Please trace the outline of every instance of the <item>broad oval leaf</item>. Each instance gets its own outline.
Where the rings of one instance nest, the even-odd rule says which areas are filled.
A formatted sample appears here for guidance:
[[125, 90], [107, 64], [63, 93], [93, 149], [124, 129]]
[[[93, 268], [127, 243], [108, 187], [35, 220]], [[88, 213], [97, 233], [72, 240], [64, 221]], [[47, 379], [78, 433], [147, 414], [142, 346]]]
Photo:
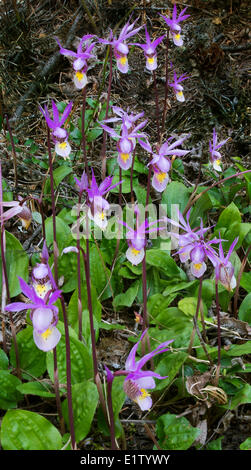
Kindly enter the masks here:
[[62, 437], [57, 429], [50, 421], [36, 413], [24, 410], [9, 410], [5, 415], [2, 421], [1, 430], [1, 443], [4, 450], [59, 450], [62, 446]]
[[[69, 331], [70, 337], [70, 347], [71, 369], [71, 378], [72, 384], [79, 383], [92, 378], [93, 374], [92, 357], [89, 351], [88, 347], [78, 340], [76, 334], [70, 327]], [[62, 336], [56, 348], [57, 352], [57, 359], [59, 382], [62, 384], [66, 384], [66, 350], [64, 328], [60, 321], [56, 327], [61, 331]], [[48, 372], [51, 380], [54, 382], [54, 368], [53, 351], [46, 352], [46, 359]]]
[[[90, 430], [95, 411], [98, 404], [99, 398], [96, 385], [93, 382], [85, 382], [76, 384], [72, 386], [72, 400], [74, 421], [74, 425], [76, 441], [78, 442], [84, 439]], [[67, 398], [62, 404], [62, 411], [66, 422], [69, 426], [68, 409]]]
[[[21, 244], [17, 238], [9, 232], [5, 231], [6, 237], [6, 251], [5, 255], [6, 259], [7, 274], [10, 292], [10, 296], [13, 297], [17, 296], [21, 291], [18, 276], [22, 277], [26, 281], [28, 281], [28, 269], [29, 259]], [[0, 269], [1, 291], [2, 289], [2, 267], [1, 269], [2, 262], [1, 255], [0, 257]]]
[[161, 448], [165, 450], [186, 450], [190, 448], [193, 443], [200, 433], [200, 429], [194, 427], [190, 425], [189, 421], [183, 417], [177, 418], [176, 415], [169, 414], [165, 414], [160, 417], [157, 421], [157, 434]]
[[[18, 353], [19, 351], [20, 366], [24, 371], [23, 376], [26, 376], [25, 372], [28, 372], [27, 378], [30, 379], [30, 376], [40, 377], [46, 370], [46, 356], [44, 352], [37, 348], [34, 342], [33, 337], [33, 329], [31, 326], [27, 326], [26, 328], [20, 331], [17, 335]], [[16, 367], [16, 360], [14, 346], [13, 344], [10, 351], [10, 361], [13, 366]]]
[[16, 377], [6, 370], [0, 370], [0, 381], [1, 385], [0, 390], [0, 408], [4, 409], [15, 408], [17, 405], [18, 400], [22, 399], [22, 395], [17, 391], [17, 386], [21, 384], [21, 381]]

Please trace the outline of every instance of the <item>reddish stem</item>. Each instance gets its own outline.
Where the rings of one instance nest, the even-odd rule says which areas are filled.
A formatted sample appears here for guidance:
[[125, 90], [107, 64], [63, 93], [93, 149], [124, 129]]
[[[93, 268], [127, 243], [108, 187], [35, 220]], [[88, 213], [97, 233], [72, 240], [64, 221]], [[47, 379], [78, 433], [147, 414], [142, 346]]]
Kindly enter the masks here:
[[[107, 97], [105, 120], [107, 119], [108, 115], [110, 99], [111, 90], [112, 78], [112, 47], [110, 46], [109, 52], [110, 58], [110, 64], [109, 79]], [[106, 145], [107, 133], [108, 132], [104, 131], [103, 139], [103, 143], [101, 151], [102, 170], [101, 172], [102, 176], [102, 180], [104, 180], [106, 176]]]

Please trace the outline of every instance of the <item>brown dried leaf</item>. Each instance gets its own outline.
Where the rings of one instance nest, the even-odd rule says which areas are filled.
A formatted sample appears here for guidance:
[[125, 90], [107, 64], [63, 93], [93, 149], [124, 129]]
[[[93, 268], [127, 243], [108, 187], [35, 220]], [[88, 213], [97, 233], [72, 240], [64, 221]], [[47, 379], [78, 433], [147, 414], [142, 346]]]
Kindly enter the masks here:
[[221, 318], [221, 326], [225, 328], [227, 328], [235, 332], [236, 332], [242, 337], [250, 336], [251, 334], [251, 328], [249, 324], [248, 323], [235, 318], [226, 316], [226, 317]]
[[205, 419], [196, 424], [196, 428], [198, 428], [200, 429], [200, 433], [194, 444], [199, 444], [203, 445], [206, 443], [207, 437], [207, 420]]
[[192, 376], [187, 377], [186, 384], [186, 386], [188, 393], [200, 399], [204, 399], [206, 397], [205, 396], [202, 392], [202, 390], [208, 382], [210, 382], [211, 377], [211, 373], [210, 372], [206, 372], [203, 374], [196, 373]]
[[216, 399], [219, 404], [226, 404], [228, 400], [227, 396], [223, 389], [221, 388], [210, 385], [208, 385], [203, 389], [200, 391], [204, 391], [208, 394], [215, 399]]

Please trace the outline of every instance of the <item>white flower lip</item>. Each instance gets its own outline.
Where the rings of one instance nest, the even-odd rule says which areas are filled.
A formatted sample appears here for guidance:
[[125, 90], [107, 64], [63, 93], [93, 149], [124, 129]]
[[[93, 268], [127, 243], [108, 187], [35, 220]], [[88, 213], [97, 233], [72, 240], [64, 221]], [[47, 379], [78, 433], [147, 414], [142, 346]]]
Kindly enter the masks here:
[[71, 151], [71, 147], [68, 141], [63, 141], [65, 142], [57, 142], [55, 146], [55, 151], [58, 155], [63, 157], [66, 158], [68, 157]]
[[75, 85], [77, 89], [82, 89], [86, 86], [87, 82], [87, 78], [86, 73], [85, 73], [82, 71], [77, 71], [74, 75], [73, 82], [74, 80], [74, 85]]
[[145, 251], [143, 247], [141, 250], [136, 250], [135, 248], [131, 247], [129, 247], [126, 252], [126, 256], [129, 261], [134, 265], [136, 265], [140, 264], [143, 260], [145, 255]]

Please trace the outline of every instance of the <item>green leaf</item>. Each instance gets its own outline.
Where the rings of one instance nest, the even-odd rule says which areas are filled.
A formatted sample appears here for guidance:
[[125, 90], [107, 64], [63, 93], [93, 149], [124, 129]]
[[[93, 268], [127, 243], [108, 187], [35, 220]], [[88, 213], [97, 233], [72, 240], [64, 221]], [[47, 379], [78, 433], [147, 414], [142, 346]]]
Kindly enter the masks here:
[[12, 192], [8, 190], [8, 186], [5, 180], [2, 177], [2, 186], [3, 196], [3, 200], [4, 202], [8, 202], [13, 200], [13, 194]]
[[166, 353], [155, 369], [155, 373], [156, 372], [162, 376], [168, 376], [168, 378], [159, 381], [156, 387], [156, 390], [161, 390], [170, 386], [176, 375], [186, 360], [188, 356], [185, 352], [180, 351], [176, 353], [171, 353], [170, 351]]
[[122, 277], [122, 278], [131, 279], [135, 279], [137, 277], [134, 273], [133, 274], [127, 266], [122, 266], [119, 270], [118, 275]]
[[[37, 377], [41, 376], [45, 372], [46, 368], [46, 356], [44, 352], [37, 348], [34, 342], [33, 337], [33, 329], [31, 326], [27, 326], [26, 328], [20, 331], [17, 335], [17, 339], [18, 349], [20, 361], [20, 366], [24, 371], [23, 376], [30, 379], [30, 375]], [[16, 367], [16, 360], [14, 346], [13, 344], [10, 351], [10, 361], [13, 366]]]
[[[89, 316], [89, 312], [87, 309], [88, 303], [86, 283], [83, 283], [81, 287], [82, 315], [82, 334], [84, 338], [86, 344], [91, 348], [90, 323]], [[67, 309], [67, 316], [69, 323], [76, 333], [78, 334], [79, 327], [78, 310], [78, 289], [76, 289], [72, 295]], [[94, 285], [91, 289], [92, 306], [94, 325], [96, 336], [98, 339], [99, 329], [99, 323], [101, 319], [101, 310], [102, 308], [97, 296], [97, 293]]]
[[[178, 302], [178, 308], [187, 315], [189, 316], [193, 316], [195, 315], [197, 306], [198, 298], [194, 297], [185, 297]], [[204, 302], [203, 303], [203, 307], [204, 315], [207, 315], [207, 308]]]
[[[58, 213], [57, 217], [61, 218], [63, 221], [69, 225], [76, 224], [77, 215], [75, 209], [69, 209], [65, 207]], [[74, 239], [75, 241], [77, 240], [75, 239]], [[71, 245], [70, 243], [69, 245]]]
[[[118, 438], [123, 434], [123, 428], [120, 422], [119, 418], [119, 414], [126, 398], [126, 395], [124, 391], [123, 386], [125, 377], [115, 377], [113, 381], [112, 388], [112, 401], [114, 417], [115, 427], [115, 437]], [[98, 415], [98, 425], [101, 432], [106, 436], [110, 436], [110, 430], [107, 425], [102, 409], [100, 407]]]
[[250, 325], [251, 323], [251, 293], [249, 293], [244, 299], [241, 304], [239, 309], [238, 316], [240, 320], [248, 322]]
[[239, 210], [237, 206], [236, 206], [233, 201], [231, 204], [224, 209], [221, 213], [216, 226], [216, 230], [222, 227], [229, 227], [233, 222], [237, 223], [235, 222], [241, 223], [241, 215]]
[[[58, 249], [61, 251], [66, 245], [67, 240], [71, 232], [69, 227], [61, 218], [57, 217], [56, 218], [56, 234]], [[54, 218], [50, 217], [45, 220], [45, 224], [46, 238], [47, 246], [53, 245], [53, 219]]]
[[5, 415], [2, 421], [1, 432], [1, 443], [4, 450], [59, 450], [62, 446], [62, 438], [58, 430], [45, 418], [36, 413], [24, 410], [9, 410]]
[[[63, 276], [64, 282], [62, 286], [62, 291], [65, 293], [71, 292], [75, 290], [78, 284], [77, 254], [73, 252], [69, 252], [71, 253], [66, 253], [62, 255], [58, 258], [58, 274], [59, 278]], [[82, 256], [81, 257], [80, 264], [81, 280], [81, 284], [85, 278]], [[65, 244], [65, 246], [76, 246], [76, 241], [70, 237]]]
[[25, 395], [34, 395], [42, 397], [51, 398], [55, 397], [55, 393], [51, 392], [47, 385], [43, 384], [43, 382], [39, 382], [38, 381], [34, 382], [28, 382], [17, 386], [17, 390], [21, 393]]
[[113, 305], [115, 308], [120, 307], [125, 307], [123, 306], [130, 307], [131, 307], [137, 295], [139, 288], [139, 281], [135, 281], [132, 286], [124, 293], [119, 294], [114, 298]]
[[[83, 383], [78, 383], [72, 386], [72, 400], [74, 421], [74, 425], [76, 440], [78, 442], [82, 440], [86, 437], [90, 430], [92, 422], [99, 399], [97, 388], [95, 384], [91, 382], [81, 382]], [[67, 398], [62, 404], [62, 410], [64, 418], [69, 427], [68, 406]]]
[[[9, 232], [5, 231], [6, 237], [6, 251], [5, 255], [6, 259], [7, 274], [9, 285], [10, 292], [10, 296], [13, 297], [17, 296], [21, 291], [18, 276], [22, 277], [27, 283], [28, 279], [28, 269], [29, 259], [21, 244], [17, 238]], [[2, 289], [2, 259], [0, 256], [0, 271], [1, 291]]]
[[151, 249], [146, 251], [146, 263], [151, 266], [153, 266], [160, 269], [166, 276], [171, 277], [180, 277], [180, 271], [175, 262], [173, 258], [167, 253], [163, 250], [159, 249]]
[[244, 441], [244, 442], [240, 444], [240, 450], [251, 450], [251, 437], [250, 437], [248, 438]]
[[250, 341], [246, 341], [248, 342], [238, 345], [240, 344], [232, 344], [230, 348], [226, 353], [229, 356], [238, 356], [251, 354], [251, 343]]
[[99, 325], [100, 330], [101, 329], [110, 330], [114, 330], [118, 329], [122, 330], [126, 329], [126, 327], [122, 325], [115, 323], [109, 323], [102, 320]]
[[249, 272], [243, 272], [240, 282], [240, 286], [248, 292], [251, 292], [251, 271]]
[[176, 181], [172, 181], [172, 182], [168, 184], [164, 192], [163, 191], [162, 199], [161, 203], [166, 205], [167, 207], [167, 215], [170, 219], [173, 216], [172, 211], [172, 207], [173, 205], [177, 205], [179, 210], [183, 212], [188, 202], [191, 192], [183, 183]]
[[40, 213], [41, 212], [35, 211], [32, 212], [32, 217], [34, 221], [41, 225], [42, 223], [42, 217]]
[[229, 225], [229, 228], [225, 231], [224, 235], [224, 239], [228, 240], [227, 241], [223, 243], [223, 249], [227, 251], [234, 240], [234, 239], [238, 237], [238, 241], [235, 247], [235, 250], [238, 250], [242, 244], [247, 234], [250, 232], [251, 228], [251, 223], [246, 223], [234, 222]]
[[[138, 204], [142, 204], [145, 205], [146, 200], [146, 196], [147, 192], [145, 187], [140, 184], [139, 184], [138, 180], [134, 178], [133, 183], [133, 189], [136, 196], [137, 202]], [[149, 198], [149, 204], [151, 204], [151, 198]]]
[[207, 450], [222, 450], [222, 442], [223, 436], [219, 438], [212, 441], [207, 444], [206, 449]]
[[103, 292], [101, 300], [104, 300], [111, 297], [112, 293], [108, 281], [111, 277], [110, 270], [106, 267], [104, 257], [102, 262], [103, 252], [99, 252], [96, 246], [92, 246], [90, 250], [90, 272], [91, 282], [96, 289], [99, 296]]
[[92, 142], [99, 137], [103, 133], [103, 129], [97, 128], [91, 128], [93, 129], [88, 130], [86, 138], [87, 142]]
[[161, 448], [165, 450], [185, 450], [189, 449], [200, 433], [200, 429], [192, 427], [187, 419], [183, 417], [177, 419], [176, 415], [169, 414], [165, 414], [160, 417], [157, 421], [157, 434]]
[[[212, 208], [212, 203], [210, 198], [208, 194], [204, 193], [198, 200], [193, 207], [191, 212], [190, 219], [190, 223], [191, 227], [195, 226], [200, 225], [200, 221], [202, 216], [208, 212], [208, 210]], [[204, 188], [200, 188], [201, 192]]]
[[166, 311], [168, 306], [169, 306], [170, 302], [169, 298], [163, 296], [165, 295], [158, 293], [155, 294], [149, 297], [147, 304], [147, 310], [150, 317], [152, 323], [155, 323], [154, 319], [163, 311]]
[[[131, 188], [130, 177], [126, 176], [125, 177], [123, 173], [122, 176], [122, 181], [123, 181], [122, 185], [119, 185], [111, 190], [110, 192], [116, 194], [118, 194], [120, 190], [120, 186], [122, 186], [122, 192], [123, 194], [127, 194], [131, 192]], [[112, 181], [112, 184], [115, 184], [119, 182], [120, 180], [119, 176], [115, 175]]]
[[0, 350], [0, 369], [4, 370], [8, 370], [9, 362], [8, 358], [5, 352], [1, 349]]
[[182, 174], [184, 174], [184, 165], [182, 160], [178, 158], [177, 158], [173, 161], [172, 165], [172, 169], [177, 171], [178, 172]]
[[[181, 348], [185, 349], [188, 345], [190, 341], [191, 331], [192, 333], [193, 324], [192, 320], [177, 308], [175, 307], [168, 307], [167, 309], [163, 309], [160, 313], [155, 319], [156, 324], [161, 326], [161, 330], [155, 327], [149, 329], [150, 342], [152, 348], [156, 348], [156, 342], [158, 344], [163, 342], [167, 340], [174, 340], [172, 344], [173, 348]], [[199, 344], [199, 340], [196, 335], [194, 345]]]
[[[93, 374], [92, 357], [89, 351], [88, 347], [78, 340], [76, 335], [70, 327], [69, 331], [70, 337], [70, 346], [71, 368], [71, 378], [72, 384], [80, 383], [91, 378]], [[62, 336], [56, 348], [57, 352], [58, 373], [59, 379], [60, 384], [66, 384], [66, 352], [64, 328], [60, 321], [56, 327], [61, 331]], [[50, 378], [53, 383], [54, 381], [54, 369], [53, 352], [49, 350], [46, 354], [47, 367]]]
[[56, 105], [59, 112], [59, 113], [63, 113], [67, 105], [64, 101], [60, 102], [57, 102]]
[[4, 409], [6, 410], [10, 408], [14, 408], [17, 406], [17, 402], [22, 398], [21, 394], [17, 391], [17, 387], [21, 382], [19, 379], [6, 370], [0, 370], [0, 381], [1, 385], [0, 390], [0, 408]]
[[[60, 166], [54, 170], [53, 171], [54, 190], [55, 190], [65, 177], [71, 173], [72, 172], [72, 168], [66, 165], [61, 165], [63, 166]], [[49, 194], [51, 193], [51, 189], [50, 178], [47, 178], [44, 188], [44, 194]]]
[[191, 287], [192, 287], [197, 284], [197, 283], [196, 279], [195, 281], [182, 281], [178, 283], [177, 282], [173, 284], [173, 283], [167, 286], [163, 292], [163, 295], [166, 296], [172, 293], [181, 291], [182, 290], [186, 290]]
[[239, 405], [249, 403], [251, 402], [251, 387], [249, 384], [245, 384], [243, 388], [239, 391], [232, 397], [231, 398], [228, 404], [224, 405], [220, 405], [224, 408], [231, 410], [236, 409]]

